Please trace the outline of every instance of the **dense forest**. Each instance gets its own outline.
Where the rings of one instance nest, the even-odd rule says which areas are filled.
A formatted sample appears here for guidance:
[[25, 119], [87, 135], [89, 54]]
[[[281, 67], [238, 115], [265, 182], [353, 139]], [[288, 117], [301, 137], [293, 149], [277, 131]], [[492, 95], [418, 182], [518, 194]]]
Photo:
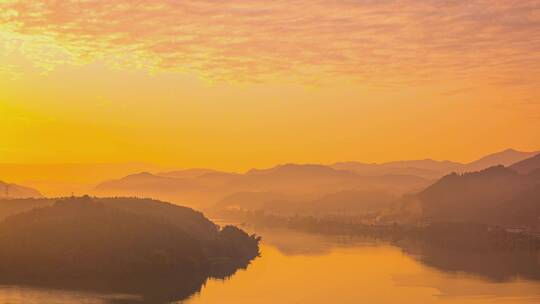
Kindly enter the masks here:
[[198, 278], [204, 282], [204, 278], [214, 275], [221, 277], [233, 273], [237, 267], [243, 267], [258, 255], [259, 238], [232, 226], [221, 229], [198, 212], [191, 209], [151, 200], [129, 199], [98, 199], [84, 197], [58, 200], [54, 204], [9, 216], [0, 225], [0, 271], [3, 283], [14, 283], [35, 284], [56, 282], [62, 286], [82, 282], [84, 286], [90, 286], [89, 282], [114, 282], [138, 280], [148, 281], [169, 279], [173, 281], [182, 281], [187, 278]]

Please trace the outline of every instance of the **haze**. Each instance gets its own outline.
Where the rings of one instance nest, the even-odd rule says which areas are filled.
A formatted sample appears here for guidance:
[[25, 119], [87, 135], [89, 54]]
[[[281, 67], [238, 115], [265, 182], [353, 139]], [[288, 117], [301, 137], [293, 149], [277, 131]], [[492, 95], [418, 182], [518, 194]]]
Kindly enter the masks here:
[[2, 0], [0, 7], [0, 127], [3, 131], [0, 155], [3, 163], [101, 163], [139, 161], [175, 167], [207, 167], [237, 171], [289, 162], [322, 163], [349, 160], [376, 162], [404, 159], [434, 158], [468, 162], [489, 153], [511, 147], [528, 152], [539, 147], [540, 39], [538, 1], [511, 1], [497, 2], [477, 0], [464, 2], [403, 0], [399, 1], [243, 1], [217, 4], [213, 1], [137, 1], [28, 1]]
[[392, 303], [452, 304], [540, 303], [540, 0], [334, 0], [222, 0], [0, 0], [0, 303], [20, 304], [129, 303], [321, 304]]

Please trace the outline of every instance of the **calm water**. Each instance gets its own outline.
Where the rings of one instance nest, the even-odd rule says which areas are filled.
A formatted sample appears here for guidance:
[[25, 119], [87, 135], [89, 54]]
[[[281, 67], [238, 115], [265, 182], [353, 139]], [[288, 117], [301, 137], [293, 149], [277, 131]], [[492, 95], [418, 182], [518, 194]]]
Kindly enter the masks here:
[[[520, 303], [540, 303], [540, 269], [538, 257], [480, 256], [462, 256], [417, 248], [413, 245], [397, 247], [382, 243], [347, 237], [328, 237], [281, 230], [257, 230], [263, 237], [262, 256], [252, 262], [247, 269], [238, 271], [228, 279], [209, 279], [199, 292], [178, 303], [194, 304], [209, 303], [326, 303], [443, 303], [447, 304]], [[25, 287], [3, 286], [0, 290], [0, 303], [129, 303], [139, 299], [135, 295], [101, 294], [86, 292], [54, 290]]]

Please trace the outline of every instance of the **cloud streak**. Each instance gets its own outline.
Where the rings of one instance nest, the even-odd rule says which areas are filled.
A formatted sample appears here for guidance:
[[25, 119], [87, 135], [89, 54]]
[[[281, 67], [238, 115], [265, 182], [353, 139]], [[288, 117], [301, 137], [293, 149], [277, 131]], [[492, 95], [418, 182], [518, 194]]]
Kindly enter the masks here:
[[332, 1], [310, 0], [267, 1], [257, 0], [220, 1], [206, 0], [169, 1], [129, 0], [10, 0], [0, 2], [0, 21], [4, 30], [28, 37], [39, 37], [46, 41], [52, 41], [80, 60], [92, 60], [129, 55], [130, 63], [147, 66], [154, 69], [193, 72], [211, 79], [233, 81], [263, 81], [277, 78], [305, 81], [348, 80], [380, 85], [409, 84], [455, 80], [481, 79], [491, 84], [512, 85], [512, 80], [519, 78], [521, 84], [539, 84], [540, 77], [540, 0], [503, 1], [483, 0], [459, 1], [437, 0], [350, 0]]

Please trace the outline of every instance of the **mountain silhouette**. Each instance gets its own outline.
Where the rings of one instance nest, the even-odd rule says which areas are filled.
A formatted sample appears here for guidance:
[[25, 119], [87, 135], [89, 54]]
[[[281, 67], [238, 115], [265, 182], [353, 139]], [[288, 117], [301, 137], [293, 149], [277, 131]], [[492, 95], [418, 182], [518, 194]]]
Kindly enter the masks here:
[[378, 164], [374, 163], [369, 164], [357, 162], [341, 162], [333, 164], [332, 167], [341, 170], [347, 170], [355, 172], [362, 175], [375, 175], [398, 174], [413, 175], [429, 179], [438, 178], [445, 174], [462, 168], [463, 164], [449, 161], [439, 161], [428, 159], [423, 160], [396, 161]]
[[540, 170], [540, 153], [532, 157], [518, 162], [509, 167], [510, 168], [522, 174], [529, 174], [535, 171]]
[[186, 188], [195, 186], [187, 179], [167, 177], [152, 174], [148, 172], [144, 172], [126, 176], [117, 180], [113, 180], [101, 183], [95, 189], [99, 191], [105, 191], [110, 188], [129, 191], [134, 191], [138, 190], [143, 191], [150, 190], [173, 191], [180, 190], [185, 187]]
[[[412, 219], [430, 222], [443, 222], [447, 221], [468, 222], [475, 222], [489, 224], [519, 224], [538, 225], [538, 218], [540, 211], [535, 209], [538, 204], [534, 200], [539, 194], [540, 177], [530, 175], [523, 175], [511, 169], [500, 165], [476, 172], [461, 174], [453, 173], [442, 178], [432, 185], [415, 195], [410, 195], [405, 198], [403, 204], [399, 207], [398, 218]], [[527, 218], [527, 221], [519, 221], [518, 218]], [[531, 221], [531, 217], [537, 219]]]
[[62, 197], [71, 195], [73, 193], [87, 193], [93, 189], [98, 183], [115, 178], [128, 175], [137, 172], [149, 171], [150, 172], [160, 172], [170, 169], [165, 167], [144, 163], [134, 163], [66, 163], [44, 164], [34, 164], [0, 163], [0, 170], [2, 177], [7, 180], [24, 180], [24, 185], [37, 189], [45, 196], [50, 197]]
[[357, 216], [377, 212], [390, 207], [396, 202], [397, 197], [386, 192], [382, 191], [358, 191], [349, 190], [327, 194], [315, 199], [294, 201], [286, 200], [270, 200], [263, 203], [259, 210], [261, 210], [268, 214], [285, 215], [287, 216], [301, 214], [305, 216]]
[[249, 261], [258, 255], [258, 238], [247, 234], [236, 227], [228, 226], [221, 229], [198, 212], [191, 209], [157, 201], [128, 198], [100, 199], [84, 197], [58, 200], [52, 205], [13, 215], [0, 222], [0, 270], [2, 274], [0, 283], [63, 288], [84, 288], [99, 291], [103, 289], [117, 293], [139, 293], [147, 303], [167, 303], [180, 300], [199, 290], [209, 276], [222, 277], [232, 273], [239, 267], [245, 267]]
[[190, 169], [178, 170], [173, 171], [157, 173], [156, 175], [164, 177], [177, 178], [194, 178], [203, 176], [209, 174], [226, 174], [226, 172], [223, 172], [215, 170], [210, 169], [198, 168], [194, 168]]
[[339, 215], [364, 215], [371, 212], [375, 212], [389, 207], [393, 205], [398, 197], [384, 191], [375, 190], [371, 191], [351, 190], [342, 191], [320, 195], [287, 195], [282, 193], [270, 192], [242, 192], [231, 195], [218, 202], [211, 212], [216, 212], [228, 210], [258, 211], [281, 216], [300, 215], [318, 216]]
[[254, 169], [232, 181], [229, 186], [243, 191], [258, 192], [266, 192], [299, 193], [310, 194], [317, 193], [321, 194], [330, 193], [347, 190], [362, 189], [366, 190], [385, 189], [390, 192], [402, 193], [421, 188], [429, 184], [429, 180], [417, 176], [409, 175], [393, 175], [363, 176], [351, 171], [335, 169], [329, 166], [313, 164], [285, 164], [266, 169], [260, 170]]
[[101, 183], [96, 186], [93, 192], [100, 196], [124, 196], [147, 197], [170, 201], [174, 201], [178, 203], [191, 202], [191, 206], [199, 206], [200, 202], [205, 201], [204, 198], [211, 195], [211, 190], [205, 187], [193, 179], [187, 178], [177, 178], [161, 176], [147, 172], [143, 172], [126, 176], [122, 178]]
[[139, 197], [149, 197], [172, 201], [200, 208], [207, 208], [236, 193], [274, 193], [284, 197], [294, 196], [302, 199], [315, 198], [327, 194], [350, 190], [379, 191], [383, 189], [389, 193], [400, 194], [419, 190], [430, 184], [430, 180], [418, 176], [393, 174], [372, 176], [362, 176], [354, 172], [343, 170], [338, 170], [328, 166], [309, 164], [285, 164], [266, 169], [253, 169], [243, 174], [229, 173], [203, 169], [177, 171], [177, 173], [153, 174], [146, 172], [131, 175], [115, 180], [107, 181], [100, 184], [95, 188], [95, 193], [99, 195], [118, 195], [122, 196], [131, 195]]
[[[318, 164], [299, 164], [289, 163], [263, 169], [252, 169], [242, 174], [225, 172], [208, 169], [187, 169], [154, 174], [146, 172], [129, 175], [119, 179], [103, 182], [96, 187], [94, 193], [101, 195], [148, 197], [170, 201], [202, 209], [213, 209], [238, 207], [248, 210], [255, 210], [259, 208], [276, 211], [281, 210], [289, 212], [296, 209], [301, 215], [303, 207], [312, 208], [309, 213], [317, 213], [315, 206], [322, 212], [343, 211], [345, 206], [340, 203], [333, 204], [330, 200], [321, 198], [342, 193], [355, 193], [359, 196], [356, 204], [348, 205], [357, 212], [362, 211], [356, 207], [364, 205], [367, 211], [374, 210], [360, 193], [384, 193], [396, 197], [402, 195], [420, 192], [426, 189], [422, 197], [426, 200], [434, 189], [458, 187], [446, 183], [462, 175], [452, 175], [436, 181], [452, 172], [468, 172], [472, 169], [497, 164], [512, 164], [514, 160], [520, 160], [532, 153], [508, 149], [498, 153], [491, 154], [469, 164], [429, 159], [391, 162], [379, 164], [368, 164], [356, 162], [337, 163], [330, 166]], [[498, 187], [498, 184], [486, 184], [470, 185], [471, 189], [469, 194], [488, 192], [488, 187]], [[440, 204], [453, 198], [453, 191], [448, 191], [442, 196]], [[407, 206], [408, 210], [421, 208], [413, 198]], [[489, 169], [480, 175], [490, 175], [507, 168]], [[328, 208], [321, 203], [309, 204], [321, 199], [329, 204]], [[472, 183], [474, 174], [463, 178]], [[492, 193], [505, 189], [505, 185], [501, 185], [500, 189], [494, 189]], [[494, 200], [510, 197], [500, 196]], [[408, 195], [407, 198], [420, 197]], [[471, 202], [476, 198], [470, 197]], [[426, 188], [435, 182], [433, 186]], [[290, 208], [284, 206], [290, 204]]]
[[269, 176], [287, 178], [291, 178], [305, 177], [312, 178], [321, 177], [325, 178], [332, 177], [350, 177], [355, 175], [351, 172], [342, 170], [337, 170], [327, 166], [316, 164], [294, 164], [290, 163], [288, 164], [280, 165], [267, 169], [252, 169], [247, 172], [246, 175], [251, 176]]
[[498, 165], [509, 166], [515, 163], [533, 156], [540, 152], [523, 152], [512, 149], [507, 149], [503, 151], [487, 155], [475, 161], [468, 163], [461, 163], [444, 160], [440, 161], [429, 159], [396, 161], [384, 163], [339, 162], [332, 165], [333, 168], [341, 170], [348, 170], [363, 175], [403, 174], [414, 175], [425, 178], [436, 179], [453, 172], [474, 172]]
[[526, 159], [532, 157], [540, 152], [525, 152], [519, 151], [512, 149], [506, 149], [506, 150], [488, 155], [481, 158], [473, 162], [467, 164], [461, 171], [464, 172], [472, 172], [484, 169], [490, 167], [498, 165], [509, 166], [518, 162]]

